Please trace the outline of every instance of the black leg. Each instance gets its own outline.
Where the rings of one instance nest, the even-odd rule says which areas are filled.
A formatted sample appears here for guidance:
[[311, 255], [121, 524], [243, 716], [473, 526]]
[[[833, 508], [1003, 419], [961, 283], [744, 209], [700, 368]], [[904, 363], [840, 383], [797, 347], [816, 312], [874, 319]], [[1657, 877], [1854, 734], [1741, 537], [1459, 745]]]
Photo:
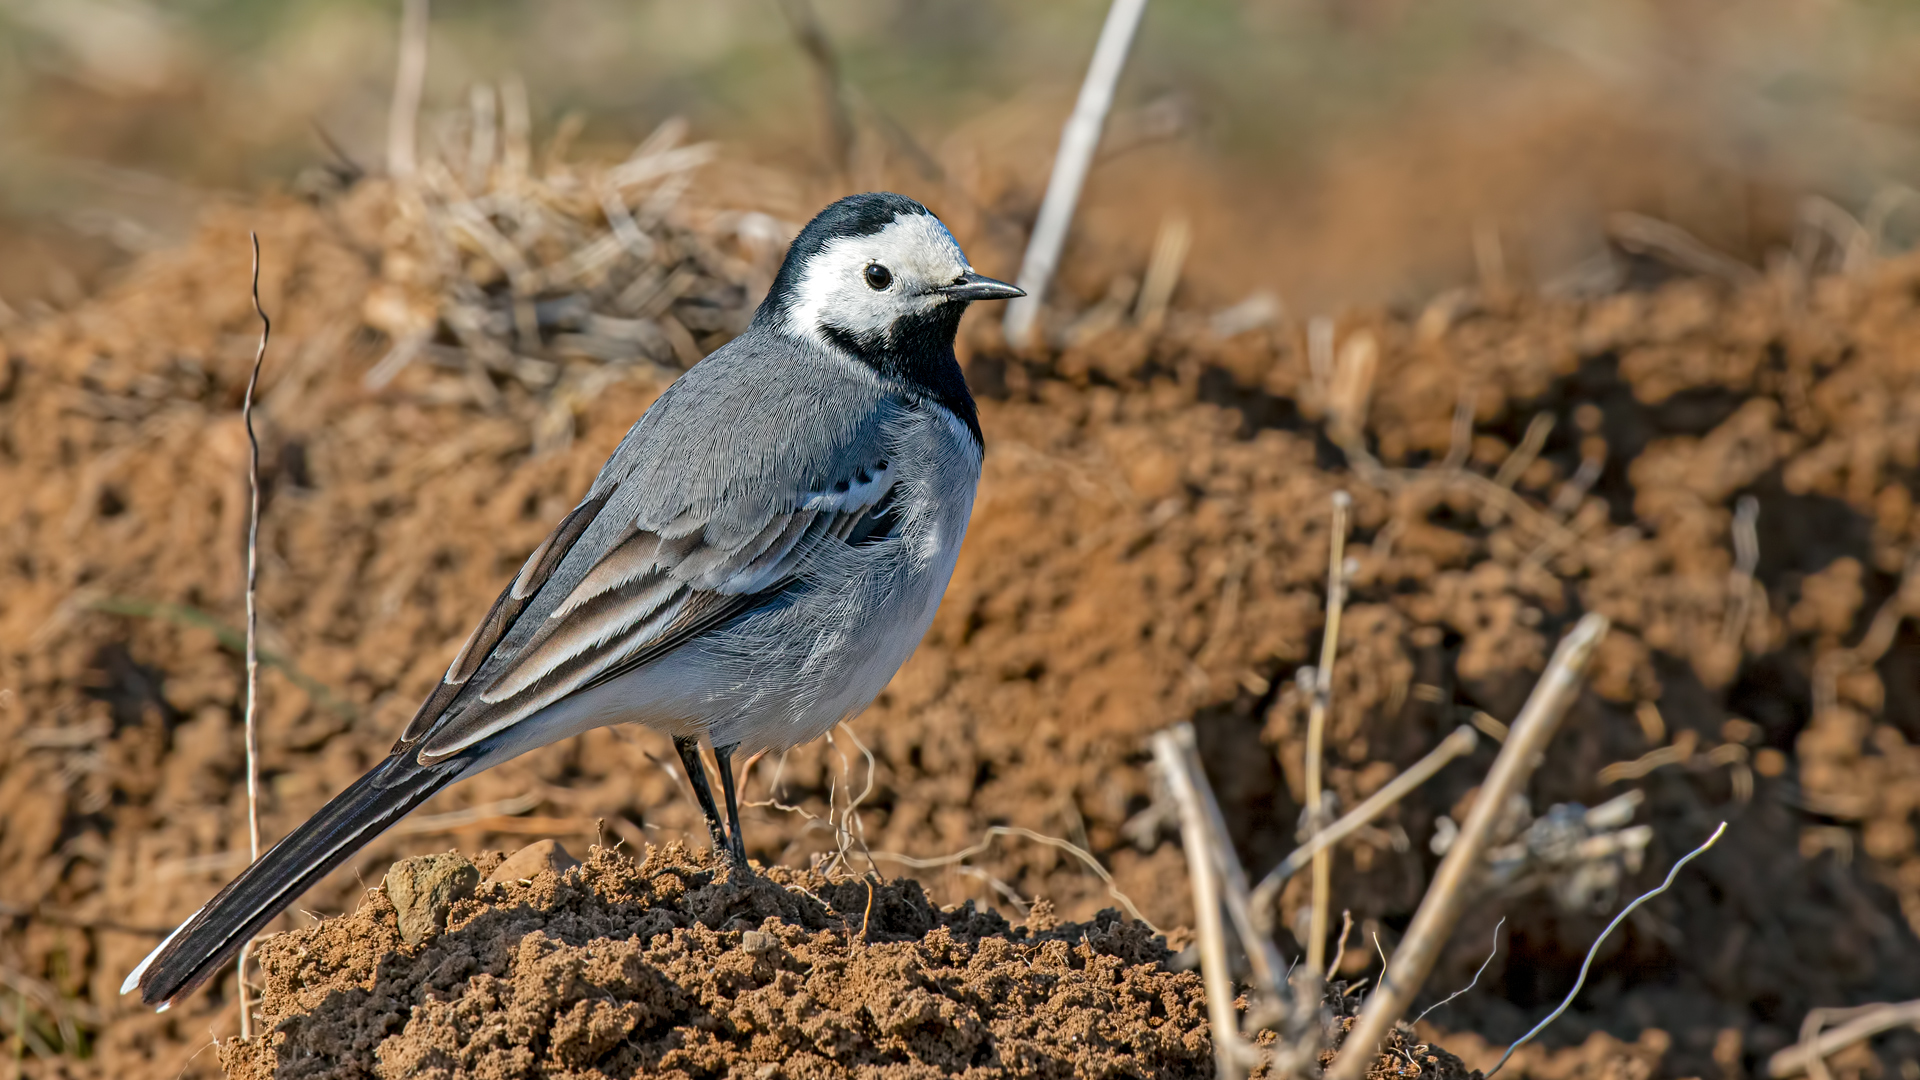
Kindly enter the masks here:
[[749, 868], [743, 840], [736, 789], [731, 760], [736, 745], [715, 748], [715, 755], [722, 783], [727, 812], [731, 829], [730, 850], [737, 866], [742, 869]]
[[[697, 737], [683, 737], [675, 736], [673, 740], [674, 747], [679, 755], [707, 822], [715, 851], [728, 850], [727, 835], [716, 806], [699, 752], [699, 742]], [[723, 776], [727, 773], [726, 765], [722, 764]]]

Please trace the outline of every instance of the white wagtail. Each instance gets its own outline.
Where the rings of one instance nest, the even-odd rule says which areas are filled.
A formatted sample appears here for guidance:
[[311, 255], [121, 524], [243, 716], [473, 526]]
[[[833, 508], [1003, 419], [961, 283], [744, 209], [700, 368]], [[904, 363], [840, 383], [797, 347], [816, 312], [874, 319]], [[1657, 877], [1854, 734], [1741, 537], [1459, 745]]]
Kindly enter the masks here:
[[[121, 989], [162, 1008], [197, 988], [317, 880], [448, 784], [526, 752], [602, 725], [636, 722], [672, 736], [715, 840], [744, 869], [733, 756], [786, 749], [815, 738], [866, 707], [918, 645], [946, 588], [970, 515], [984, 450], [977, 414], [952, 345], [969, 302], [1022, 296], [1020, 289], [974, 272], [950, 232], [923, 205], [894, 193], [847, 197], [824, 209], [798, 236], [746, 332], [681, 375], [632, 427], [579, 503], [534, 551], [470, 636], [386, 758], [276, 845], [187, 920], [133, 971]], [[721, 821], [698, 754], [702, 735], [714, 746], [731, 829]]]

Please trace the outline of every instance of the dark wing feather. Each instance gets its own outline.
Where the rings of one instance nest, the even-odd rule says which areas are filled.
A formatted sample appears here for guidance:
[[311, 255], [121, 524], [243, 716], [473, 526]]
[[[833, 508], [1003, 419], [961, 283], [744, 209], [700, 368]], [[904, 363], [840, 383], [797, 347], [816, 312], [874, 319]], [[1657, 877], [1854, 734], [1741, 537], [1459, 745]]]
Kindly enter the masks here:
[[416, 746], [423, 764], [457, 754], [570, 695], [604, 683], [655, 660], [688, 641], [780, 595], [821, 543], [843, 543], [891, 499], [891, 479], [861, 471], [869, 482], [823, 493], [800, 493], [794, 504], [776, 509], [745, 538], [716, 539], [705, 525], [688, 529], [683, 521], [654, 531], [627, 524], [588, 567], [569, 576], [575, 583], [563, 596], [540, 605], [550, 613], [535, 626], [524, 625], [526, 600], [548, 585], [565, 588], [538, 564], [560, 564], [563, 543], [576, 542], [588, 529], [571, 515], [497, 604], [410, 727], [403, 743]]
[[455, 657], [442, 681], [422, 704], [392, 749], [395, 753], [422, 738], [456, 698], [467, 680], [489, 659], [528, 602], [547, 581], [606, 504], [612, 490], [592, 494], [569, 512], [543, 542], [532, 552], [514, 581], [501, 593]]

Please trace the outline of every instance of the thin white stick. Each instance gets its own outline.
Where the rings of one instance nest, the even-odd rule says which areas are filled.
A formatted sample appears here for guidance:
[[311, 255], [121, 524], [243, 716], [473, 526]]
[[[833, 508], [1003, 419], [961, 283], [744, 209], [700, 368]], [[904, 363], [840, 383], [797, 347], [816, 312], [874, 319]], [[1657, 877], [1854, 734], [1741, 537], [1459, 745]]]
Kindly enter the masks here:
[[1470, 898], [1469, 882], [1479, 875], [1494, 825], [1511, 796], [1519, 792], [1537, 765], [1579, 687], [1588, 660], [1609, 629], [1609, 620], [1597, 613], [1587, 613], [1562, 640], [1511, 729], [1454, 842], [1437, 871], [1398, 949], [1325, 1075], [1328, 1080], [1362, 1080], [1385, 1037], [1418, 992]]
[[1016, 282], [1027, 294], [1010, 302], [1003, 323], [1007, 341], [1018, 348], [1028, 345], [1066, 237], [1132, 41], [1147, 0], [1113, 0], [1073, 111], [1065, 125], [1048, 184]]
[[[1351, 496], [1341, 489], [1332, 495], [1332, 516], [1326, 608], [1322, 647], [1310, 706], [1305, 757], [1305, 784], [1309, 838], [1323, 826], [1322, 776], [1324, 753], [1324, 731], [1331, 700], [1333, 670], [1337, 655], [1340, 625], [1345, 601], [1345, 545]], [[1324, 971], [1330, 900], [1331, 855], [1324, 847], [1317, 849], [1312, 861], [1311, 903], [1306, 962], [1309, 970]]]
[[403, 0], [398, 59], [393, 94], [390, 104], [387, 139], [387, 160], [389, 176], [409, 179], [416, 171], [417, 122], [427, 64], [429, 13], [429, 0]]
[[1227, 955], [1216, 861], [1209, 829], [1194, 792], [1184, 756], [1172, 734], [1162, 732], [1154, 738], [1154, 755], [1179, 805], [1183, 844], [1189, 869], [1200, 952], [1201, 971], [1207, 999], [1217, 1076], [1223, 1080], [1235, 1080], [1246, 1075], [1242, 1062], [1242, 1048]]
[[1199, 763], [1194, 730], [1188, 722], [1153, 735], [1151, 743], [1156, 761], [1182, 814], [1199, 814], [1212, 840], [1208, 845], [1222, 878], [1223, 898], [1251, 964], [1256, 982], [1275, 1002], [1285, 1004], [1281, 989], [1287, 966], [1269, 936], [1262, 932], [1252, 913], [1248, 877], [1229, 839], [1225, 817]]
[[1773, 1080], [1784, 1080], [1809, 1069], [1812, 1063], [1835, 1053], [1849, 1045], [1885, 1031], [1904, 1026], [1920, 1027], [1920, 999], [1903, 1003], [1861, 1007], [1866, 1011], [1851, 1021], [1820, 1034], [1812, 1040], [1804, 1040], [1775, 1053], [1768, 1061], [1767, 1076]]
[[[258, 792], [258, 690], [257, 599], [258, 535], [260, 510], [259, 447], [253, 423], [253, 403], [272, 325], [259, 300], [260, 251], [257, 233], [250, 233], [253, 257], [251, 292], [253, 305], [262, 325], [255, 359], [243, 400], [243, 420], [249, 443], [249, 478], [250, 500], [247, 548], [245, 672], [247, 684], [244, 722], [250, 862], [259, 860], [261, 839]], [[237, 962], [238, 992], [242, 1040], [252, 1038], [251, 1007], [247, 994], [246, 971], [252, 941], [244, 943]]]

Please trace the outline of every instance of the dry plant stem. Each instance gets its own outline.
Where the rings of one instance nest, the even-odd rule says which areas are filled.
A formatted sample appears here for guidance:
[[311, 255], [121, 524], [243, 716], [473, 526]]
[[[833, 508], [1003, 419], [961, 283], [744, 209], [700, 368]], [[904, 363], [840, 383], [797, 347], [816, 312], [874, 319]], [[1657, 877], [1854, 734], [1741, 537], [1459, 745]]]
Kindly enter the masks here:
[[1846, 1010], [1859, 1014], [1849, 1022], [1777, 1052], [1768, 1062], [1767, 1075], [1771, 1080], [1786, 1080], [1804, 1071], [1811, 1071], [1814, 1064], [1854, 1043], [1886, 1031], [1910, 1025], [1920, 1029], [1920, 999], [1907, 1002], [1866, 1007], [1866, 1011]]
[[1517, 1050], [1564, 1013], [1582, 988], [1598, 949], [1616, 927], [1635, 910], [1652, 898], [1668, 890], [1683, 867], [1711, 847], [1724, 834], [1727, 824], [1723, 820], [1706, 841], [1678, 860], [1670, 870], [1661, 885], [1638, 897], [1619, 912], [1602, 931], [1587, 952], [1575, 983], [1557, 1008], [1510, 1046], [1486, 1076], [1488, 1080], [1499, 1071]]
[[1339, 938], [1335, 954], [1325, 973], [1325, 978], [1332, 979], [1338, 972], [1343, 963], [1348, 940], [1353, 926], [1352, 914], [1350, 909], [1343, 909], [1343, 923], [1342, 932]]
[[1478, 735], [1472, 726], [1461, 725], [1426, 756], [1390, 781], [1352, 811], [1316, 834], [1266, 875], [1254, 892], [1251, 901], [1256, 915], [1264, 924], [1269, 921], [1280, 892], [1286, 882], [1309, 862], [1373, 820], [1433, 776], [1450, 761], [1471, 752], [1477, 745]]
[[1119, 902], [1131, 917], [1157, 934], [1164, 932], [1144, 916], [1132, 900], [1118, 889], [1111, 875], [1094, 855], [1068, 841], [1018, 826], [991, 826], [983, 832], [981, 841], [952, 854], [930, 858], [915, 857], [888, 851], [872, 851], [874, 859], [887, 859], [915, 869], [941, 868], [955, 864], [989, 849], [993, 840], [1000, 836], [1015, 836], [1056, 848], [1073, 856], [1095, 873], [1107, 887], [1109, 895]]
[[1010, 301], [1003, 324], [1007, 342], [1018, 349], [1028, 345], [1055, 269], [1125, 61], [1147, 0], [1113, 0], [1073, 111], [1065, 125], [1048, 184], [1016, 282], [1028, 295]]
[[[1351, 498], [1346, 491], [1336, 491], [1332, 498], [1332, 517], [1325, 626], [1309, 714], [1305, 766], [1305, 782], [1309, 836], [1309, 843], [1322, 826], [1324, 734], [1331, 695], [1332, 672], [1337, 656], [1339, 629], [1345, 596], [1344, 552]], [[1312, 897], [1306, 963], [1309, 970], [1324, 971], [1330, 897], [1331, 854], [1322, 846], [1313, 857]]]
[[[260, 512], [259, 446], [253, 423], [253, 404], [272, 325], [259, 300], [260, 251], [257, 233], [250, 233], [252, 252], [251, 294], [253, 305], [261, 323], [261, 333], [243, 401], [242, 417], [249, 443], [249, 520], [247, 542], [247, 575], [245, 593], [246, 623], [245, 669], [246, 673], [245, 734], [246, 782], [250, 851], [250, 862], [259, 860], [261, 841], [258, 795], [258, 711], [259, 661], [257, 621], [258, 536]], [[247, 994], [246, 969], [250, 954], [250, 941], [242, 947], [236, 964], [242, 1040], [252, 1038], [251, 1007]]]
[[1477, 970], [1467, 986], [1455, 992], [1444, 999], [1431, 1005], [1414, 1019], [1413, 1024], [1417, 1025], [1430, 1013], [1472, 990], [1480, 977], [1498, 954], [1500, 929], [1504, 926], [1505, 916], [1503, 915], [1497, 922], [1493, 932], [1493, 946], [1487, 958]]
[[1524, 787], [1577, 691], [1583, 670], [1610, 625], [1604, 616], [1589, 612], [1563, 639], [1510, 731], [1454, 843], [1441, 864], [1403, 940], [1327, 1074], [1327, 1080], [1362, 1080], [1382, 1041], [1417, 993], [1470, 898], [1469, 882], [1479, 873], [1494, 825], [1511, 797]]
[[[1221, 877], [1224, 901], [1261, 990], [1274, 1002], [1284, 1002], [1282, 987], [1286, 966], [1276, 946], [1255, 920], [1250, 902], [1248, 877], [1230, 841], [1226, 822], [1198, 760], [1194, 729], [1184, 722], [1152, 737], [1153, 754], [1184, 821], [1190, 815], [1199, 817], [1208, 841], [1204, 850], [1210, 854]], [[1197, 856], [1196, 848], [1188, 847], [1189, 858]]]
[[1218, 1078], [1243, 1078], [1242, 1047], [1227, 956], [1225, 930], [1221, 917], [1221, 903], [1214, 841], [1194, 790], [1184, 748], [1172, 732], [1160, 732], [1153, 737], [1154, 756], [1180, 808], [1182, 839], [1190, 874], [1203, 981], [1207, 1000]]
[[417, 122], [427, 63], [429, 0], [402, 0], [402, 15], [397, 69], [388, 122], [387, 143], [388, 174], [397, 178], [410, 178], [416, 171]]

